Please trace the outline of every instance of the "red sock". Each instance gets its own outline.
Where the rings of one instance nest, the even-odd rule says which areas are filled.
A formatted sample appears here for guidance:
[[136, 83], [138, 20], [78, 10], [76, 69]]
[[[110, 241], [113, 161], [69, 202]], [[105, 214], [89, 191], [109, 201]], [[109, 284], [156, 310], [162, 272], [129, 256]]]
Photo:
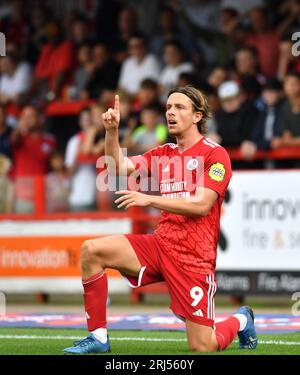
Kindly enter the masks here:
[[108, 292], [108, 287], [107, 276], [105, 272], [102, 272], [82, 281], [82, 283], [84, 290], [84, 301], [87, 320], [88, 329], [90, 332], [98, 328], [106, 328], [107, 321], [106, 320], [106, 308]]
[[230, 318], [224, 321], [215, 324], [216, 328], [215, 331], [218, 344], [218, 349], [219, 351], [223, 350], [233, 341], [237, 334], [240, 327], [240, 325], [239, 320], [235, 317], [230, 317]]

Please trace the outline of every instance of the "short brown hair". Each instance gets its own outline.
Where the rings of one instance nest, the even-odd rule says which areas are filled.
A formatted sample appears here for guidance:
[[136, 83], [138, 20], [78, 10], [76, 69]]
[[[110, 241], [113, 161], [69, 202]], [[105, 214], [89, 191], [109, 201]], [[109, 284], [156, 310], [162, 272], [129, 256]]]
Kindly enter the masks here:
[[178, 87], [169, 91], [168, 96], [168, 98], [171, 94], [176, 93], [180, 93], [185, 95], [188, 96], [192, 103], [193, 109], [196, 112], [201, 112], [202, 114], [202, 118], [197, 124], [199, 128], [201, 134], [204, 134], [206, 132], [206, 128], [205, 124], [206, 122], [211, 116], [206, 96], [200, 91], [192, 86], [184, 86], [182, 87]]

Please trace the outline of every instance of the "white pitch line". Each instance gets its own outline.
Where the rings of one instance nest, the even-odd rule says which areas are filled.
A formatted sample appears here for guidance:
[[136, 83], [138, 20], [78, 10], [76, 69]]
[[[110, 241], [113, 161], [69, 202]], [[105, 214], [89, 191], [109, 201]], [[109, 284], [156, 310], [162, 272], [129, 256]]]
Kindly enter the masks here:
[[[0, 339], [15, 339], [20, 340], [25, 339], [25, 340], [29, 339], [34, 340], [38, 339], [41, 340], [80, 340], [84, 337], [74, 336], [48, 336], [26, 335], [0, 335]], [[159, 342], [185, 342], [188, 340], [184, 338], [183, 339], [169, 338], [154, 338], [132, 337], [110, 337], [110, 341], [136, 341]], [[287, 341], [277, 340], [279, 341], [273, 340], [259, 340], [259, 344], [268, 345], [283, 345], [296, 346], [300, 345], [300, 341]]]
[[[0, 339], [29, 339], [36, 340], [34, 339], [57, 340], [80, 340], [84, 338], [85, 337], [73, 336], [50, 336], [20, 335], [0, 335]], [[110, 341], [140, 341], [161, 342], [185, 342], [188, 340], [186, 339], [158, 338], [154, 338], [132, 337], [110, 337]]]
[[280, 341], [270, 340], [258, 340], [258, 344], [273, 345], [300, 345], [300, 342], [298, 341], [286, 341], [278, 340]]

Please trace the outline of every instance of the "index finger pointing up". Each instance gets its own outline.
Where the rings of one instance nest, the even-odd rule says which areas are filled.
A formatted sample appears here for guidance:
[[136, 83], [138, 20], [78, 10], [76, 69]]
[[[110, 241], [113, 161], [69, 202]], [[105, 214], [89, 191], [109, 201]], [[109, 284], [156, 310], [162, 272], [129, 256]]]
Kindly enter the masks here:
[[114, 110], [115, 110], [119, 112], [120, 105], [119, 100], [119, 95], [115, 95]]

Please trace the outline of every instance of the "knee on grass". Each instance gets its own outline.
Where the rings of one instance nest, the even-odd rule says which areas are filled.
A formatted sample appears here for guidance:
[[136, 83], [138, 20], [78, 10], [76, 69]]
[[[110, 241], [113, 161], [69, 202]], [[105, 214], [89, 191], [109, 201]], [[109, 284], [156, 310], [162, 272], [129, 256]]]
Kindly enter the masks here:
[[194, 340], [189, 343], [189, 347], [190, 351], [195, 352], [201, 352], [203, 353], [214, 352], [218, 350], [216, 346], [209, 342], [205, 342], [201, 340]]

